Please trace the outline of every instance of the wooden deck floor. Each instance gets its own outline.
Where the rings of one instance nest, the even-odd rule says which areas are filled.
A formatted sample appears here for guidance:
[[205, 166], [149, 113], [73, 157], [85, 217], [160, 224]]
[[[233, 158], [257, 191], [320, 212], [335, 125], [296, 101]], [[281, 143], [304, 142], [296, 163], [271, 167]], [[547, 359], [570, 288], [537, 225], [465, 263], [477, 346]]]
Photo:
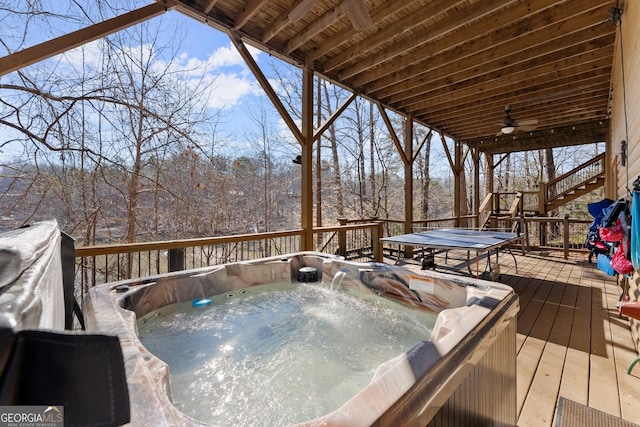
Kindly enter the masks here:
[[[637, 357], [627, 319], [619, 316], [617, 306], [620, 290], [615, 278], [604, 275], [593, 265], [588, 263], [585, 253], [572, 253], [567, 261], [559, 253], [528, 253], [522, 256], [519, 251], [514, 253], [518, 268], [517, 274], [513, 257], [500, 254], [501, 282], [510, 285], [520, 296], [520, 309], [517, 328], [517, 380], [518, 426], [553, 426], [558, 397], [563, 397], [640, 425], [640, 365], [636, 366], [631, 375], [625, 374], [629, 364]], [[447, 266], [455, 265], [456, 261], [449, 260]], [[444, 264], [444, 258], [435, 261]]]

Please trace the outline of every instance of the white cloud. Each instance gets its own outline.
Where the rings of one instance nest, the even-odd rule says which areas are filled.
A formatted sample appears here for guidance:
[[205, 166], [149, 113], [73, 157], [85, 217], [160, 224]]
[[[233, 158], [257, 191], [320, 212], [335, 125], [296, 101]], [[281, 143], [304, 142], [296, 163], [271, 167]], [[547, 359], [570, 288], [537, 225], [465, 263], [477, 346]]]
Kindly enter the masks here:
[[207, 92], [208, 104], [209, 108], [221, 109], [234, 107], [240, 102], [242, 98], [248, 95], [255, 95], [259, 96], [263, 94], [260, 88], [255, 81], [244, 78], [234, 73], [229, 74], [221, 73], [220, 74], [210, 75], [208, 79], [210, 82]]
[[65, 64], [75, 69], [82, 69], [83, 65], [87, 67], [95, 67], [101, 64], [103, 55], [102, 54], [102, 40], [96, 40], [76, 48], [70, 50], [62, 54], [60, 59], [62, 64]]
[[215, 69], [232, 66], [244, 66], [244, 61], [241, 56], [238, 52], [236, 48], [230, 44], [227, 46], [222, 46], [217, 49], [207, 58], [207, 62], [208, 68]]
[[[158, 60], [152, 65], [157, 71], [164, 70], [169, 66], [175, 78], [194, 86], [204, 83], [205, 87], [203, 102], [207, 102], [208, 108], [221, 109], [228, 109], [238, 105], [244, 96], [263, 96], [263, 92], [235, 47], [230, 43], [225, 46], [220, 46], [203, 59], [191, 55], [187, 52], [182, 52], [169, 64], [162, 60]], [[61, 56], [61, 65], [65, 65], [78, 70], [83, 66], [88, 67], [98, 67], [102, 62], [102, 54], [101, 41], [97, 40], [67, 52]], [[140, 51], [140, 47], [128, 47], [122, 48], [135, 57], [142, 53], [147, 58], [153, 56], [153, 45], [144, 45]], [[252, 56], [257, 60], [261, 52], [253, 47], [249, 47]]]

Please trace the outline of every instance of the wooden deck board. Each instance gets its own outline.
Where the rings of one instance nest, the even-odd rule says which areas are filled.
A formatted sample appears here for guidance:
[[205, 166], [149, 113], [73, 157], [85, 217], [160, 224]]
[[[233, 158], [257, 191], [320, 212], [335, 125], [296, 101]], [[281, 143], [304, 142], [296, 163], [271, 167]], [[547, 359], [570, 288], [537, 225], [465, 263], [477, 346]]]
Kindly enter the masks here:
[[638, 404], [640, 400], [640, 369], [627, 376], [626, 369], [636, 355], [627, 320], [619, 317], [616, 306], [620, 289], [614, 278], [608, 277], [586, 262], [586, 254], [572, 254], [566, 262], [559, 253], [546, 256], [517, 256], [518, 263], [526, 267], [518, 274], [503, 265], [512, 276], [504, 282], [512, 286], [521, 298], [521, 311], [518, 318], [518, 426], [552, 426], [558, 397], [564, 397], [635, 423], [640, 423]]
[[517, 273], [512, 257], [500, 256], [501, 276], [499, 281], [512, 287], [520, 299], [517, 330], [517, 384], [518, 426], [553, 426], [558, 397], [563, 397], [640, 425], [640, 364], [629, 376], [625, 371], [637, 355], [631, 336], [628, 320], [618, 314], [617, 306], [620, 290], [615, 278], [607, 276], [598, 270], [596, 266], [587, 262], [587, 253], [571, 253], [568, 260], [564, 260], [561, 253], [529, 253], [524, 255], [514, 251], [518, 265]]
[[591, 289], [587, 287], [579, 287], [572, 322], [570, 338], [564, 365], [559, 394], [571, 400], [584, 405], [588, 405], [589, 375], [590, 339], [590, 330], [591, 314], [590, 310], [591, 302]]

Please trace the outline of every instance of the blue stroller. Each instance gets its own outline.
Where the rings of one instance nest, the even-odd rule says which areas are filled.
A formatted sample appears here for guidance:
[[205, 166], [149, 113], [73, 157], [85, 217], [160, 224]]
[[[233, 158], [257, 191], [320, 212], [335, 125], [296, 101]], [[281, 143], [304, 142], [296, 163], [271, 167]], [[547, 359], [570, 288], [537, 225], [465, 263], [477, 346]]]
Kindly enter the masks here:
[[590, 215], [594, 217], [594, 220], [588, 232], [585, 244], [589, 251], [588, 262], [591, 263], [594, 255], [603, 254], [608, 254], [610, 250], [610, 246], [605, 242], [600, 239], [599, 232], [599, 227], [604, 226], [603, 221], [605, 217], [609, 217], [609, 207], [616, 201], [606, 198], [600, 201], [588, 204], [587, 209]]

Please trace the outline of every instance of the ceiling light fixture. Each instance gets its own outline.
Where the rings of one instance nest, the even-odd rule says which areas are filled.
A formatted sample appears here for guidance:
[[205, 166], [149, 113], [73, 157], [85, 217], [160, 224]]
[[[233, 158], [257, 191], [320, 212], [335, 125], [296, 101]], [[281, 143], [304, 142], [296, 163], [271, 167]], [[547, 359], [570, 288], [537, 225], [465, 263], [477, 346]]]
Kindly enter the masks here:
[[508, 134], [512, 133], [515, 129], [515, 127], [513, 126], [503, 126], [501, 129], [502, 133], [507, 134]]

